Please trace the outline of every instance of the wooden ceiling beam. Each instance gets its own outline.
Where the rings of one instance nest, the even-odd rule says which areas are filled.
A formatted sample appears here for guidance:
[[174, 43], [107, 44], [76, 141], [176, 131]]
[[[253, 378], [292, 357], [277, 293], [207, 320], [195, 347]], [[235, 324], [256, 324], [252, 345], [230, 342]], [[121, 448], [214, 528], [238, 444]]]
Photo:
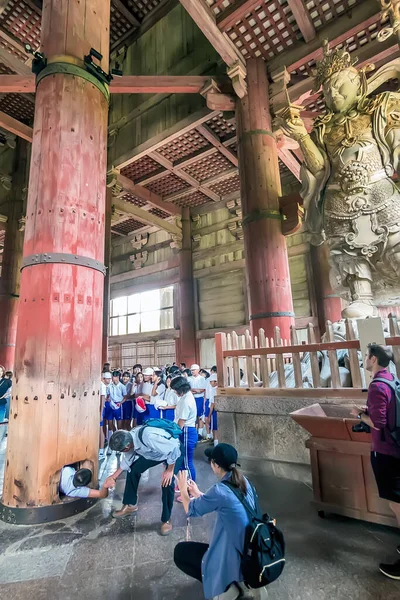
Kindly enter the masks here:
[[301, 32], [306, 43], [310, 42], [316, 38], [316, 32], [313, 23], [307, 8], [304, 0], [288, 0], [288, 4], [292, 13]]
[[114, 198], [112, 202], [113, 206], [119, 211], [124, 212], [134, 217], [138, 221], [149, 225], [153, 225], [168, 232], [173, 235], [182, 237], [182, 229], [175, 224], [150, 213], [143, 209], [130, 203], [124, 201], [118, 198]]
[[217, 148], [220, 153], [226, 158], [236, 167], [238, 167], [238, 159], [236, 155], [229, 148], [224, 145], [210, 128], [206, 124], [202, 124], [197, 127], [197, 131], [210, 142], [213, 146]]
[[161, 197], [153, 193], [149, 189], [134, 183], [128, 178], [122, 175], [118, 172], [114, 170], [113, 176], [115, 179], [115, 183], [121, 187], [126, 192], [136, 196], [142, 200], [148, 203], [153, 207], [158, 208], [171, 215], [181, 215], [181, 209], [174, 205], [163, 201]]
[[[110, 85], [110, 93], [115, 94], [151, 94], [174, 93], [195, 94], [199, 93], [210, 80], [210, 76], [127, 76], [117, 77], [113, 79]], [[19, 75], [0, 75], [0, 93], [35, 93], [35, 75], [26, 73]], [[25, 63], [19, 63], [23, 66]]]
[[217, 24], [220, 30], [224, 32], [228, 29], [239, 20], [256, 7], [260, 5], [260, 0], [241, 0], [233, 3], [217, 17]]
[[180, 0], [181, 3], [219, 55], [226, 64], [231, 67], [238, 62], [245, 68], [245, 63], [243, 57], [228, 36], [218, 29], [215, 17], [213, 13], [204, 0]]
[[31, 143], [33, 138], [33, 130], [32, 128], [17, 120], [12, 117], [4, 112], [0, 111], [0, 127], [13, 134]]
[[110, 92], [114, 94], [125, 94], [144, 93], [148, 94], [167, 93], [184, 93], [195, 94], [199, 93], [210, 80], [210, 76], [165, 76], [161, 75], [149, 76], [144, 76], [126, 75], [128, 76], [115, 77], [110, 84]]

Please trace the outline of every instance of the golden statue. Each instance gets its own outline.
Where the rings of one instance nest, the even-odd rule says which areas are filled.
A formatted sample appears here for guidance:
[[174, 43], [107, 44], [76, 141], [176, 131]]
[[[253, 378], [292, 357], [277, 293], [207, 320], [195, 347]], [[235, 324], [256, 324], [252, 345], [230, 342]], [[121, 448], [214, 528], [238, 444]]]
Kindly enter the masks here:
[[287, 135], [298, 141], [304, 156], [304, 162], [301, 169], [302, 188], [301, 192], [306, 210], [306, 226], [313, 244], [318, 245], [326, 241], [330, 249], [331, 281], [334, 291], [350, 302], [343, 312], [344, 317], [356, 318], [377, 314], [376, 304], [398, 304], [400, 299], [400, 192], [393, 180], [399, 164], [400, 142], [400, 94], [389, 92], [372, 94], [381, 84], [400, 72], [399, 61], [394, 61], [383, 67], [367, 82], [366, 73], [373, 69], [372, 64], [358, 71], [351, 60], [349, 53], [343, 50], [330, 51], [329, 46], [325, 41], [323, 60], [316, 65], [316, 86], [321, 86], [326, 106], [326, 113], [316, 119], [312, 133], [308, 134], [300, 115], [301, 106], [291, 105], [279, 113], [281, 127]]

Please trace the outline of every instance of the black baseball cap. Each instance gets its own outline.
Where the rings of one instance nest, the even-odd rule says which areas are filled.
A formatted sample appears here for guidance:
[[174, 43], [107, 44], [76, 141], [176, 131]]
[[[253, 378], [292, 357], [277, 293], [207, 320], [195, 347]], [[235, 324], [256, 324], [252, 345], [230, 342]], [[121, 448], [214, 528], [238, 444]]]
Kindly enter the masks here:
[[238, 455], [236, 449], [232, 446], [228, 444], [223, 443], [219, 443], [217, 446], [209, 448], [205, 450], [205, 455], [223, 469], [227, 471], [231, 471], [233, 467], [241, 466], [237, 463]]

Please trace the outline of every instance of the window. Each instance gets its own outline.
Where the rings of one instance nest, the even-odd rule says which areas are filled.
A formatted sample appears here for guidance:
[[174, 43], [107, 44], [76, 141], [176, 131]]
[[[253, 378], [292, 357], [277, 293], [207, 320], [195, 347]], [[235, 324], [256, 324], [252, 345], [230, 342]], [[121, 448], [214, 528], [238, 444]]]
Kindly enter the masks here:
[[110, 331], [111, 336], [148, 332], [174, 328], [173, 309], [173, 286], [122, 297], [111, 300]]

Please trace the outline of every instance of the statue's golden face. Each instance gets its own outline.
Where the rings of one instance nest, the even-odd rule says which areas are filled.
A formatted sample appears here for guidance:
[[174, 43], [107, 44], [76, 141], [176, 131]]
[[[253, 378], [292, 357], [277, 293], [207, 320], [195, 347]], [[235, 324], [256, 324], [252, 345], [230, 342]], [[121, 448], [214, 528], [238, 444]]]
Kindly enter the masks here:
[[328, 107], [332, 112], [339, 113], [345, 113], [356, 104], [360, 96], [361, 88], [361, 81], [359, 76], [354, 71], [344, 70], [334, 74], [323, 84], [323, 92], [326, 103]]

